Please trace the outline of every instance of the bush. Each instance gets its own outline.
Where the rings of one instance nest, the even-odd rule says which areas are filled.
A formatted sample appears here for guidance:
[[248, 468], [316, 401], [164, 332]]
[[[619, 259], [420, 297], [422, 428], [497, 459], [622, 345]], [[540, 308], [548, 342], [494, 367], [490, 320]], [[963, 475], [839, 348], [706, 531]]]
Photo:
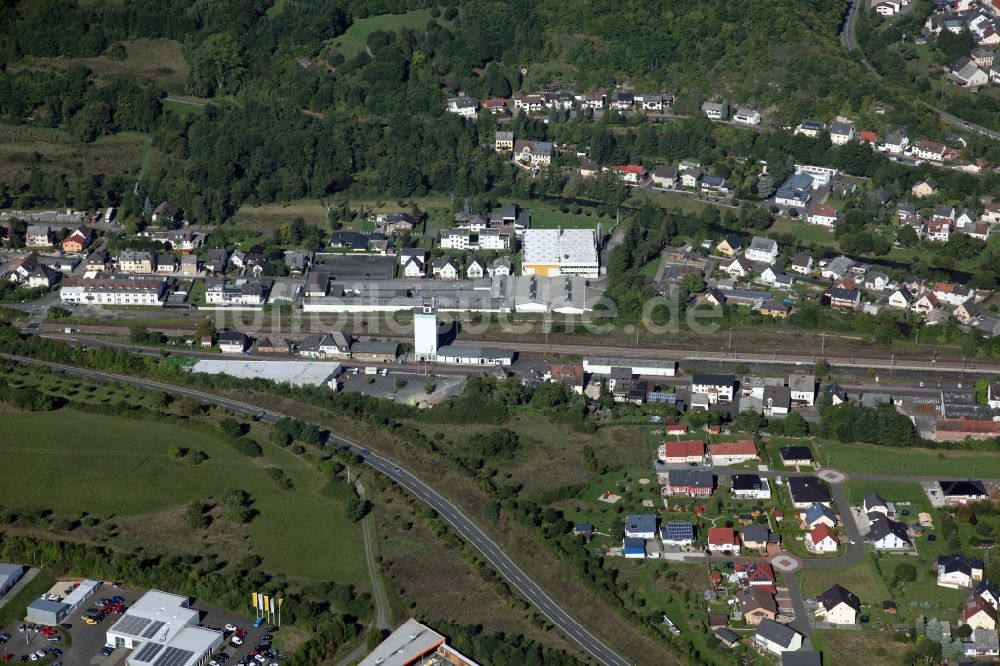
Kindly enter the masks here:
[[353, 497], [346, 502], [344, 506], [344, 513], [346, 518], [352, 522], [356, 523], [364, 518], [372, 508], [372, 502], [357, 497]]
[[191, 451], [187, 457], [187, 461], [192, 465], [198, 465], [205, 461], [209, 458], [207, 454], [202, 450], [195, 450]]
[[233, 449], [243, 455], [250, 457], [258, 457], [262, 455], [263, 451], [259, 444], [252, 440], [244, 437], [236, 438], [230, 443]]

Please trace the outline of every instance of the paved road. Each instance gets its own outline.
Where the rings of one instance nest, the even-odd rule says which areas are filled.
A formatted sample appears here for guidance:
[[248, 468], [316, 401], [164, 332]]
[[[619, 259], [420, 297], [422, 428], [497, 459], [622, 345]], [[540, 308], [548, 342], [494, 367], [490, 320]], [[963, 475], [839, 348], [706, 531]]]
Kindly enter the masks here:
[[185, 96], [180, 96], [169, 94], [163, 99], [166, 101], [200, 107], [205, 107], [208, 103], [199, 99]]
[[864, 4], [865, 0], [852, 0], [845, 19], [840, 36], [841, 44], [849, 51], [854, 50], [856, 46], [855, 30], [857, 14], [858, 9]]
[[968, 131], [973, 131], [996, 140], [1000, 140], [1000, 133], [962, 119], [947, 112], [924, 102], [923, 104], [936, 112], [941, 120], [946, 123]]
[[811, 636], [812, 632], [812, 626], [807, 609], [802, 596], [801, 589], [794, 572], [788, 572], [783, 574], [784, 585], [788, 589], [790, 600], [795, 611], [795, 619], [788, 624], [794, 629], [805, 636]]
[[[517, 590], [551, 622], [599, 662], [608, 666], [629, 666], [629, 662], [619, 655], [575, 620], [538, 585], [487, 535], [457, 507], [422, 481], [394, 463], [344, 438], [331, 434], [330, 441], [362, 457], [367, 465], [387, 476], [436, 511], [469, 543]], [[0, 354], [4, 358], [27, 365], [39, 366], [102, 382], [115, 382], [192, 398], [206, 404], [216, 405], [235, 412], [254, 415], [264, 422], [273, 423], [285, 417], [281, 412], [262, 409], [254, 405], [193, 389], [150, 380], [80, 368], [72, 366], [5, 354]]]

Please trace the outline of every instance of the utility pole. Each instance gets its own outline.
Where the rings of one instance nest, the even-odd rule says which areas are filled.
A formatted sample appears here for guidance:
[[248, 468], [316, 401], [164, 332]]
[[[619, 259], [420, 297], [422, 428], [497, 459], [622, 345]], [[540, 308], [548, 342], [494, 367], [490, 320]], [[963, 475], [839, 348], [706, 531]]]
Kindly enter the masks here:
[[732, 327], [729, 327], [728, 331], [729, 333], [728, 345], [728, 349], [730, 354], [732, 353]]

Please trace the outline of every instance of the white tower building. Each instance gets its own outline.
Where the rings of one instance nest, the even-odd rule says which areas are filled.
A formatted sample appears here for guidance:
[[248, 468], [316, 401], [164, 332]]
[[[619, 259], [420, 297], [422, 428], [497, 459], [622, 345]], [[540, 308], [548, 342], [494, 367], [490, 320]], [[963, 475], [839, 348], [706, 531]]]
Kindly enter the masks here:
[[438, 345], [437, 312], [433, 304], [414, 309], [414, 349], [416, 361], [437, 361]]

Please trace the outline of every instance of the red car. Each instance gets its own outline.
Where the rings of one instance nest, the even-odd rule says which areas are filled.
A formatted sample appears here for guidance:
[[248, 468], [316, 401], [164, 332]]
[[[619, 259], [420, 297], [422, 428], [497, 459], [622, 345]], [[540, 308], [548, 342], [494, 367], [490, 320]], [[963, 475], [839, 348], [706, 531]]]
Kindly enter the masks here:
[[235, 637], [236, 636], [242, 639], [246, 637], [247, 633], [244, 629], [236, 629], [235, 633]]
[[3, 663], [7, 663], [11, 661], [14, 657], [14, 655], [10, 653], [3, 655], [2, 660]]
[[47, 637], [51, 637], [57, 633], [57, 630], [50, 626], [44, 626], [39, 632]]

